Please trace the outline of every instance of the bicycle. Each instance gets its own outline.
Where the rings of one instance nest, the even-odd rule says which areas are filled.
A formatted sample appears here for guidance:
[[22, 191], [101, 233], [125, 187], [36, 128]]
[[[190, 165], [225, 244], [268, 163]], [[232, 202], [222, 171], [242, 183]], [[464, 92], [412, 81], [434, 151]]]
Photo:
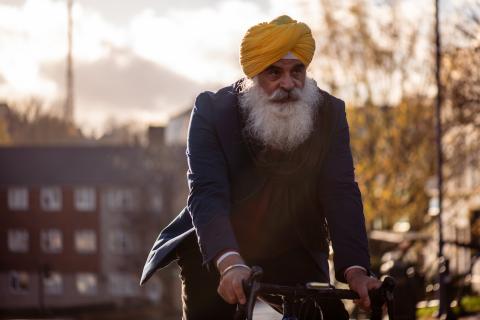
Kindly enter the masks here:
[[[329, 284], [313, 282], [300, 286], [288, 286], [259, 282], [264, 272], [260, 267], [254, 266], [252, 269], [252, 274], [248, 280], [244, 282], [244, 287], [247, 297], [247, 303], [244, 305], [238, 305], [234, 320], [253, 320], [253, 312], [257, 298], [261, 295], [275, 296], [282, 299], [283, 313], [283, 320], [298, 320], [302, 318], [298, 307], [302, 305], [307, 301], [313, 302], [317, 311], [322, 313], [317, 301], [324, 299], [330, 299], [334, 298], [354, 300], [359, 298], [358, 294], [352, 290], [344, 289], [338, 289]], [[383, 307], [386, 303], [387, 309], [387, 313], [390, 320], [394, 320], [393, 299], [393, 291], [396, 283], [392, 277], [385, 277], [380, 288], [369, 291], [371, 303], [371, 320], [381, 320], [383, 315]]]

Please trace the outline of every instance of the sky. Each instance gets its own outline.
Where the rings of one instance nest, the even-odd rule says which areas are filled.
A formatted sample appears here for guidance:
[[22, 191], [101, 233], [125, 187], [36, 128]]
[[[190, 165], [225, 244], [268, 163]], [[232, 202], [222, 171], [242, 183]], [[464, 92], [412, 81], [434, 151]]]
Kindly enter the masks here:
[[[242, 76], [238, 54], [241, 38], [249, 27], [261, 21], [267, 21], [286, 12], [292, 15], [298, 14], [305, 10], [301, 0], [188, 0], [162, 1], [144, 0], [128, 1], [106, 0], [74, 0], [73, 15], [74, 24], [73, 37], [75, 96], [75, 122], [88, 131], [101, 131], [107, 121], [136, 121], [148, 124], [160, 124], [165, 122], [169, 117], [190, 107], [198, 93], [205, 90], [214, 90], [237, 80]], [[66, 0], [0, 0], [0, 100], [11, 101], [24, 101], [33, 97], [45, 101], [45, 106], [61, 105], [65, 95], [65, 79], [67, 43]]]
[[[75, 122], [88, 132], [101, 133], [108, 121], [118, 123], [132, 121], [147, 124], [163, 124], [172, 116], [190, 107], [198, 93], [205, 90], [216, 90], [237, 80], [242, 76], [239, 60], [239, 46], [242, 36], [249, 27], [261, 21], [269, 21], [282, 14], [288, 14], [314, 27], [318, 24], [319, 0], [132, 0], [128, 1], [108, 0], [74, 0], [73, 17], [74, 21], [73, 42], [75, 87]], [[67, 43], [67, 31], [66, 0], [0, 0], [0, 99], [9, 102], [27, 100], [33, 97], [43, 100], [46, 106], [61, 106], [65, 98], [65, 78]]]

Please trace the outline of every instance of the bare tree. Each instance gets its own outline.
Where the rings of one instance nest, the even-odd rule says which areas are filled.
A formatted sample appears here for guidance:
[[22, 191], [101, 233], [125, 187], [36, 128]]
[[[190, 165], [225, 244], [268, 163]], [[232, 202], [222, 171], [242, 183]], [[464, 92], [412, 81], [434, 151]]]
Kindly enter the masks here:
[[444, 71], [442, 78], [444, 86], [445, 97], [444, 118], [445, 122], [444, 137], [449, 146], [445, 150], [447, 165], [447, 178], [455, 180], [463, 177], [467, 167], [477, 167], [480, 162], [480, 74], [480, 28], [480, 1], [477, 0], [468, 6], [464, 6], [458, 14], [453, 36], [448, 42], [443, 56]]
[[22, 102], [18, 102], [11, 106], [4, 105], [2, 118], [4, 122], [6, 134], [8, 134], [10, 144], [17, 145], [41, 145], [85, 143], [89, 140], [78, 127], [71, 123], [66, 122], [58, 115], [54, 111], [54, 109], [47, 109], [42, 101], [38, 99], [32, 99]]
[[321, 0], [323, 15], [323, 21], [317, 36], [319, 47], [316, 67], [322, 80], [331, 91], [346, 97], [355, 105], [363, 105], [369, 101], [378, 106], [396, 104], [406, 95], [422, 95], [432, 76], [431, 71], [424, 67], [432, 58], [420, 53], [418, 46], [422, 44], [420, 35], [427, 24], [428, 20], [421, 24], [416, 24], [404, 18], [399, 12], [400, 1], [387, 1], [382, 4], [374, 4], [370, 1], [362, 0], [349, 3], [329, 0]]
[[421, 227], [428, 205], [428, 197], [425, 192], [425, 183], [433, 173], [433, 133], [432, 99], [426, 94], [433, 81], [433, 68], [424, 68], [433, 62], [433, 57], [420, 53], [419, 48], [430, 34], [425, 32], [428, 21], [419, 26], [404, 18], [400, 13], [400, 1], [387, 1], [377, 4], [364, 0], [348, 4], [330, 0], [320, 0], [323, 8], [324, 25], [318, 35], [320, 46], [319, 69], [322, 75], [328, 78], [327, 84], [333, 92], [347, 98], [353, 108], [348, 110], [353, 152], [356, 162], [356, 175], [362, 190], [367, 221], [380, 219], [385, 227], [390, 227], [401, 218], [407, 218], [415, 229]]

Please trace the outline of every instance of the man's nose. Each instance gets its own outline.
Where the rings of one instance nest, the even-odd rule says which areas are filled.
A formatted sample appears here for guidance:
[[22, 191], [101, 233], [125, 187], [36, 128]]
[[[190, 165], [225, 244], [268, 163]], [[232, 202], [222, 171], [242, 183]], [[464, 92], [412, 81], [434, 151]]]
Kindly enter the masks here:
[[286, 91], [290, 91], [295, 88], [295, 84], [291, 76], [290, 75], [286, 75], [282, 77], [282, 80], [280, 84], [281, 88], [285, 90]]

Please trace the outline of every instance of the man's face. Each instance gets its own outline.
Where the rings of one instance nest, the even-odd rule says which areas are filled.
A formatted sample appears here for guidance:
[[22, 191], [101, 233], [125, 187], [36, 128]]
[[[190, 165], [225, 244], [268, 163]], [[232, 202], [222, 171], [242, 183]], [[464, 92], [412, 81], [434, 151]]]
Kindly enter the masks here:
[[272, 97], [272, 101], [280, 103], [299, 100], [298, 92], [304, 87], [306, 76], [306, 70], [305, 66], [301, 61], [293, 59], [281, 59], [270, 66], [259, 74], [258, 75], [258, 83], [268, 96]]

